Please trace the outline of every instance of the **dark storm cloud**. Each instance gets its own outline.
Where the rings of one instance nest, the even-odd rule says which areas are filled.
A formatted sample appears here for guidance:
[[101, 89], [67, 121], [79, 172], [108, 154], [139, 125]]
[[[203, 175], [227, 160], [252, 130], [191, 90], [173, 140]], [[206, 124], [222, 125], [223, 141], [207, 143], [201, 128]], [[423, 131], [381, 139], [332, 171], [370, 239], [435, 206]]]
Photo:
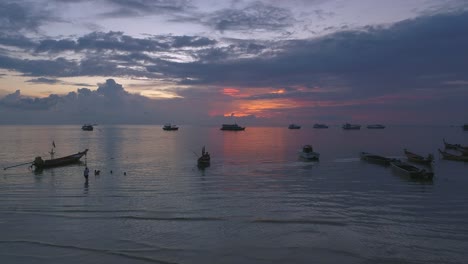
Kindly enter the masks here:
[[61, 83], [61, 81], [56, 79], [52, 79], [40, 77], [40, 78], [31, 79], [26, 81], [26, 82], [35, 83], [52, 84], [56, 84]]
[[51, 13], [44, 10], [37, 11], [42, 7], [38, 6], [34, 6], [34, 2], [30, 3], [23, 2], [19, 1], [12, 1], [4, 0], [0, 2], [0, 32], [15, 32], [21, 30], [36, 30], [44, 22], [53, 20], [53, 17]]
[[20, 48], [25, 48], [29, 49], [30, 48], [34, 48], [36, 45], [36, 43], [30, 39], [22, 35], [12, 32], [7, 32], [1, 33], [0, 31], [0, 45], [1, 45]]
[[44, 40], [40, 42], [36, 49], [36, 52], [47, 52], [56, 53], [66, 51], [81, 51], [85, 50], [102, 51], [108, 50], [134, 52], [150, 52], [167, 51], [172, 48], [195, 47], [200, 47], [212, 45], [216, 43], [216, 41], [205, 37], [191, 36], [155, 36], [147, 38], [136, 38], [126, 35], [122, 32], [114, 32], [94, 32], [81, 37], [76, 40], [70, 39], [55, 40], [51, 39]]
[[[282, 51], [275, 56], [232, 60], [221, 60], [210, 63], [199, 61], [188, 63], [165, 62], [148, 67], [148, 70], [162, 73], [168, 76], [180, 78], [184, 84], [264, 87], [297, 86], [327, 86], [331, 87], [344, 86], [352, 89], [352, 96], [367, 95], [374, 93], [393, 92], [401, 90], [441, 86], [442, 81], [468, 79], [468, 48], [468, 12], [436, 15], [404, 21], [387, 28], [369, 27], [360, 31], [349, 31], [332, 34], [319, 39], [286, 41], [282, 44]], [[227, 55], [221, 52], [215, 56], [222, 57]]]
[[249, 3], [245, 8], [239, 9], [228, 8], [205, 14], [203, 16], [179, 18], [181, 22], [185, 21], [190, 22], [197, 22], [222, 32], [227, 31], [239, 31], [254, 30], [258, 29], [271, 31], [280, 30], [292, 25], [295, 20], [291, 11], [287, 9], [266, 4], [259, 1], [255, 1], [257, 2]]
[[193, 8], [191, 1], [185, 0], [106, 0], [117, 8], [114, 11], [102, 14], [102, 16], [107, 17], [130, 17], [148, 14], [175, 13], [186, 11], [189, 8]]

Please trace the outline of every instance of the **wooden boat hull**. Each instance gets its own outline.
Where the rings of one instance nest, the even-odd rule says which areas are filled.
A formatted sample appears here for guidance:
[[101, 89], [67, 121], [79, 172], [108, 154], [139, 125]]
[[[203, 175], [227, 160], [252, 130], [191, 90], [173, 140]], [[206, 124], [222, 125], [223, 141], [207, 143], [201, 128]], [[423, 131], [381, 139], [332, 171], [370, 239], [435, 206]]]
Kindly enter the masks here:
[[328, 128], [328, 126], [324, 124], [314, 124], [313, 128], [321, 129], [324, 128]]
[[240, 127], [242, 126], [237, 125], [237, 123], [233, 123], [235, 124], [222, 124], [222, 128], [221, 126], [220, 130], [227, 131], [241, 131], [245, 130], [245, 127]]
[[409, 177], [409, 178], [417, 180], [429, 180], [429, 181], [433, 179], [434, 173], [423, 169], [418, 168], [410, 164], [399, 161], [394, 161], [396, 162], [391, 162], [392, 167], [398, 174]]
[[430, 154], [426, 157], [410, 152], [405, 149], [404, 152], [404, 153], [407, 157], [408, 161], [412, 162], [417, 163], [428, 165], [432, 164], [433, 160], [433, 156], [434, 155]]
[[290, 129], [300, 129], [301, 127], [301, 126], [293, 124], [292, 124], [287, 127]]
[[171, 127], [169, 128], [163, 127], [163, 130], [168, 131], [176, 131], [180, 128], [176, 127]]
[[361, 126], [362, 125], [346, 124], [341, 127], [345, 130], [360, 130]]
[[63, 157], [55, 159], [46, 160], [42, 160], [40, 157], [36, 157], [36, 158], [33, 163], [33, 165], [36, 169], [40, 169], [56, 167], [63, 166], [79, 162], [82, 157], [87, 154], [88, 149], [87, 149], [82, 152], [78, 152], [78, 153]]
[[468, 162], [468, 156], [460, 155], [456, 155], [443, 151], [439, 149], [439, 153], [442, 155], [443, 159], [449, 160], [458, 161]]
[[382, 165], [389, 166], [392, 161], [396, 161], [396, 159], [388, 158], [381, 156], [372, 154], [365, 152], [361, 152], [360, 155], [361, 159], [365, 160], [369, 162]]

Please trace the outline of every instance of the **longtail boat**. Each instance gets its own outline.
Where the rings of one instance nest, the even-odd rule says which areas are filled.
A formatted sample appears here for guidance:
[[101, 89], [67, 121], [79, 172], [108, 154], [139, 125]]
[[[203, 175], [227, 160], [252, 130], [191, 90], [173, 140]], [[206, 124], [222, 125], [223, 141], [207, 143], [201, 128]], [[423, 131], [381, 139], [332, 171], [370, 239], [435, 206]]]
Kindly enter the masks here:
[[432, 180], [434, 173], [430, 171], [424, 170], [426, 169], [421, 169], [410, 164], [404, 162], [398, 161], [393, 161], [395, 162], [391, 162], [391, 165], [397, 173], [412, 178], [410, 179], [423, 180]]
[[89, 149], [85, 149], [84, 151], [78, 153], [63, 157], [54, 159], [44, 160], [39, 156], [35, 158], [32, 164], [35, 168], [36, 169], [42, 169], [46, 168], [57, 167], [66, 165], [78, 162], [83, 156], [87, 154], [88, 150]]
[[198, 158], [197, 163], [198, 167], [203, 168], [210, 166], [210, 155], [209, 153], [205, 151], [205, 147], [203, 147], [202, 150], [202, 155]]
[[396, 159], [390, 158], [369, 153], [365, 152], [360, 152], [360, 158], [369, 162], [383, 165], [388, 166], [393, 161], [397, 161]]
[[407, 157], [408, 161], [424, 164], [428, 165], [432, 163], [434, 159], [434, 157], [432, 154], [428, 154], [427, 158], [422, 156], [411, 152], [406, 149], [404, 149], [404, 153]]
[[442, 155], [443, 159], [457, 161], [461, 161], [468, 162], [468, 156], [461, 155], [457, 155], [449, 153], [450, 152], [443, 151], [439, 149], [439, 153]]
[[468, 156], [468, 146], [463, 146], [459, 144], [451, 144], [446, 142], [444, 138], [444, 141], [445, 149], [453, 149], [461, 152], [463, 156]]

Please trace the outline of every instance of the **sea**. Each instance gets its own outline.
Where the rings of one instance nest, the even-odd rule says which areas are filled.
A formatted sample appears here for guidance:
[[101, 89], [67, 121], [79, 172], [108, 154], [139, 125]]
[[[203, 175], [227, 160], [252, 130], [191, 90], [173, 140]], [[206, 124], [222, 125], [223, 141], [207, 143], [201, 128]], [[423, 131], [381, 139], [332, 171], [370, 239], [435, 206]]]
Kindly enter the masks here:
[[[93, 131], [82, 131], [80, 126], [0, 126], [0, 263], [65, 263], [69, 264], [104, 263], [227, 263], [231, 264], [250, 263], [425, 263], [468, 263], [468, 163], [442, 160], [437, 150], [444, 148], [443, 140], [468, 146], [468, 134], [458, 126], [388, 126], [384, 129], [343, 130], [340, 126], [332, 126], [327, 129], [304, 128], [292, 131], [286, 127], [247, 127], [245, 131], [222, 131], [217, 127], [180, 126], [179, 131], [163, 131], [162, 126], [114, 125], [97, 125]], [[431, 168], [435, 176], [431, 182], [410, 179], [387, 167], [369, 163], [358, 158], [361, 151], [402, 159], [404, 148], [422, 155], [433, 154], [436, 160]], [[54, 143], [56, 158], [89, 149], [87, 156], [82, 158], [82, 163], [35, 172], [27, 165], [6, 169], [2, 168], [33, 161], [37, 155], [46, 160]], [[299, 159], [299, 150], [308, 143], [321, 155], [319, 162], [308, 162]], [[200, 170], [197, 166], [197, 159], [204, 145], [211, 155], [211, 166]], [[91, 172], [87, 183], [82, 175], [86, 165]], [[100, 175], [94, 175], [94, 170], [100, 170]]]

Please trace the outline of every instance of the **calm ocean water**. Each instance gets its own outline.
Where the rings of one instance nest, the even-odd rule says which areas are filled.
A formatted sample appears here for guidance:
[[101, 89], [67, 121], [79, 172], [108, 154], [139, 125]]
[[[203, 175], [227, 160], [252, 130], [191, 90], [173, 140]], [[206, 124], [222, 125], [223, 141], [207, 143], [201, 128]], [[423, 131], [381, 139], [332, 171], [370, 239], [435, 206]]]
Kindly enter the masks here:
[[[468, 133], [457, 127], [388, 127], [383, 130], [344, 131], [340, 128], [289, 130], [285, 128], [248, 127], [244, 132], [223, 132], [217, 127], [197, 127], [181, 126], [179, 131], [163, 131], [160, 126], [97, 126], [93, 132], [81, 131], [80, 126], [0, 126], [0, 164], [1, 168], [33, 160], [38, 155], [46, 158], [54, 140], [56, 147], [56, 157], [71, 154], [89, 148], [87, 163], [91, 171], [101, 169], [101, 176], [91, 175], [87, 185], [83, 177], [84, 164], [45, 170], [41, 173], [34, 173], [24, 166], [2, 171], [0, 182], [0, 263], [290, 263], [468, 263], [468, 163], [440, 160], [437, 148], [443, 148], [443, 138], [452, 143], [468, 144]], [[431, 152], [436, 156], [433, 182], [412, 181], [398, 175], [389, 168], [367, 163], [359, 159], [358, 153], [362, 151], [403, 158], [403, 148], [426, 155]], [[298, 161], [298, 152], [303, 144], [312, 144], [321, 155], [320, 163]], [[199, 153], [204, 144], [212, 155], [212, 165], [204, 170], [197, 169], [195, 152]]]

